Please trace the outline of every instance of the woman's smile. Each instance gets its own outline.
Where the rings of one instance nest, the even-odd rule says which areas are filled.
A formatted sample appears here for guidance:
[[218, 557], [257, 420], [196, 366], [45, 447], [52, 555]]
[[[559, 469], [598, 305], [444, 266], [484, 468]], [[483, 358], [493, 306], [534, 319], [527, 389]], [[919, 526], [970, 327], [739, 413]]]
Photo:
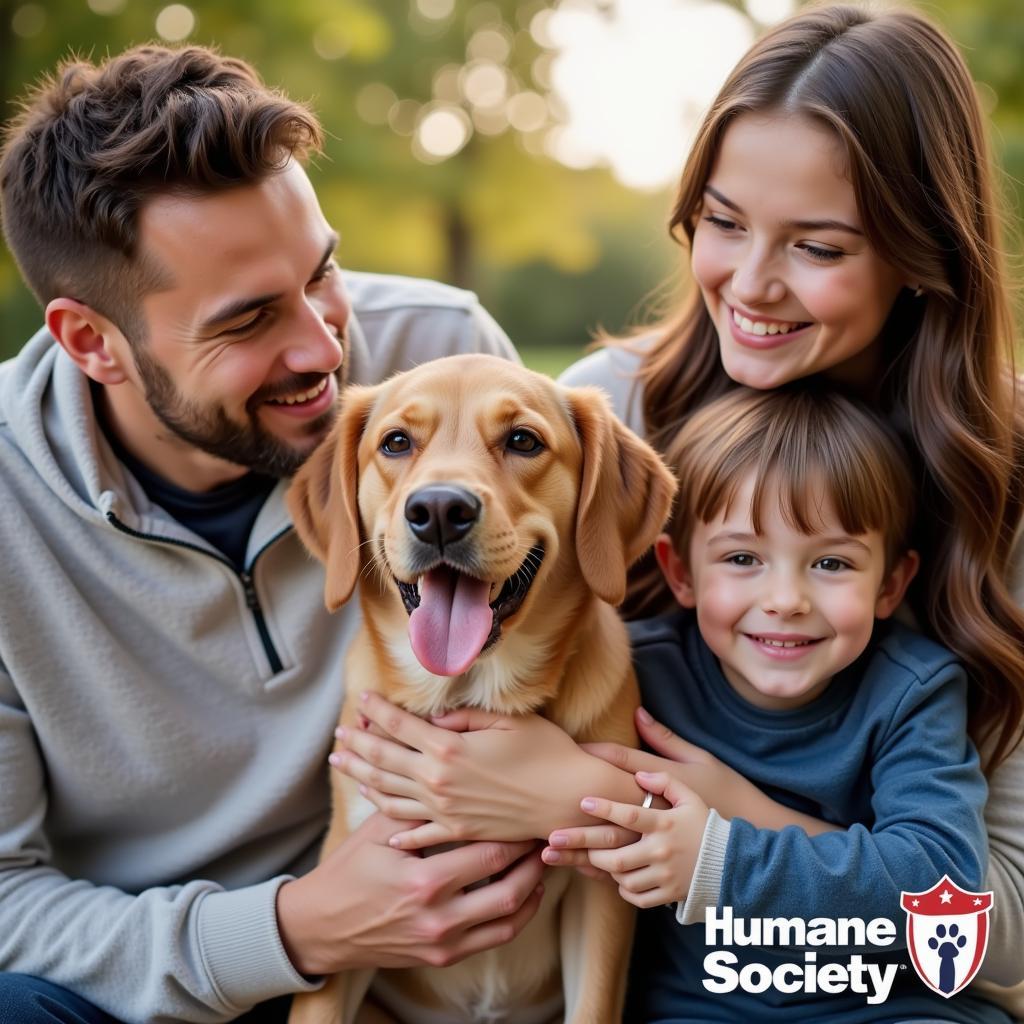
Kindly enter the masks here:
[[807, 375], [829, 371], [836, 376], [860, 376], [870, 384], [873, 360], [865, 358], [874, 348], [904, 282], [900, 273], [875, 253], [862, 232], [854, 191], [846, 172], [840, 143], [831, 132], [796, 114], [747, 114], [739, 116], [726, 130], [706, 188], [693, 236], [692, 269], [718, 333], [722, 365], [733, 380], [759, 389], [775, 387]]

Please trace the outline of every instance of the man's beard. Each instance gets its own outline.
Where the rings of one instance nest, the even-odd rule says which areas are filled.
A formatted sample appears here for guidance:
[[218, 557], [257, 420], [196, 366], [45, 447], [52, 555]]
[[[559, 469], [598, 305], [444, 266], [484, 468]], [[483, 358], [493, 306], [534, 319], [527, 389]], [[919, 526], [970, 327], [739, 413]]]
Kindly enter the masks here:
[[[220, 405], [205, 408], [185, 398], [178, 390], [165, 368], [151, 357], [143, 344], [134, 349], [134, 361], [142, 382], [146, 399], [156, 416], [175, 436], [218, 458], [276, 478], [288, 477], [294, 474], [313, 451], [315, 445], [300, 449], [290, 446], [266, 430], [258, 420], [256, 410], [266, 399], [311, 389], [323, 380], [324, 374], [297, 375], [253, 396], [246, 405], [248, 423], [234, 423]], [[337, 416], [338, 409], [336, 404], [305, 426], [309, 437], [323, 437]], [[342, 367], [334, 372], [339, 388], [343, 385]]]

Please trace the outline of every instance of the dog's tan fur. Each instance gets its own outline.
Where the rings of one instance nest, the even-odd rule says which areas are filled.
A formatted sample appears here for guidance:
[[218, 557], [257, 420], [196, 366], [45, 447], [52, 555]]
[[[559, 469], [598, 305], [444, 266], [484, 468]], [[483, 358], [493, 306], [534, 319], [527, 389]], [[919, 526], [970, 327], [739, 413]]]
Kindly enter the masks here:
[[[675, 482], [651, 449], [618, 423], [599, 390], [562, 388], [547, 378], [491, 356], [460, 356], [429, 363], [372, 388], [348, 388], [338, 424], [297, 476], [289, 498], [301, 539], [326, 565], [325, 602], [333, 610], [348, 600], [358, 580], [364, 621], [350, 652], [342, 724], [353, 727], [360, 689], [372, 686], [392, 701], [424, 716], [467, 705], [505, 713], [541, 711], [579, 741], [604, 740], [636, 744], [632, 715], [638, 700], [625, 629], [614, 610], [625, 593], [627, 567], [651, 544], [668, 514]], [[382, 1002], [418, 1007], [409, 1024], [431, 1021], [529, 1021], [563, 1019], [550, 1005], [563, 991], [566, 1020], [582, 1024], [619, 1020], [632, 926], [631, 910], [611, 887], [563, 870], [548, 872], [541, 908], [516, 941], [451, 967], [380, 972]], [[522, 607], [503, 624], [501, 639], [460, 677], [435, 676], [420, 665], [408, 644], [409, 619], [394, 580], [413, 582], [411, 536], [404, 512], [407, 497], [418, 488], [442, 482], [462, 486], [479, 497], [483, 510], [473, 532], [483, 579], [493, 580], [491, 600], [539, 541], [545, 548], [544, 560]], [[368, 971], [336, 975], [322, 991], [296, 998], [290, 1024], [346, 1024], [357, 1019], [369, 979]], [[364, 811], [354, 783], [332, 772], [333, 814], [323, 855], [339, 845]], [[532, 458], [508, 450], [505, 442], [515, 428], [528, 428], [543, 441], [543, 450]], [[399, 428], [413, 441], [411, 451], [398, 457], [381, 452], [382, 439]]]

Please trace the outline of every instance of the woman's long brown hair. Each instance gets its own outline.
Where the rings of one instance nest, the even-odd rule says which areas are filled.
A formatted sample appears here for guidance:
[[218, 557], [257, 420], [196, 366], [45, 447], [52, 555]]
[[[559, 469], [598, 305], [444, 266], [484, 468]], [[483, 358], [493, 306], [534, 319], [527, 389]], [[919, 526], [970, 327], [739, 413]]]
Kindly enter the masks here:
[[[914, 538], [922, 557], [922, 571], [909, 598], [921, 624], [962, 659], [971, 679], [971, 730], [992, 769], [1019, 743], [1024, 715], [1024, 615], [1008, 589], [1008, 560], [1024, 501], [1024, 423], [1013, 364], [1013, 318], [1005, 276], [1000, 220], [985, 127], [970, 75], [959, 53], [943, 32], [915, 12], [894, 10], [878, 13], [839, 4], [806, 10], [764, 35], [736, 66], [704, 121], [686, 165], [671, 221], [672, 234], [685, 246], [692, 245], [695, 221], [723, 134], [734, 119], [747, 112], [783, 112], [805, 117], [834, 131], [842, 145], [867, 239], [877, 254], [923, 288], [922, 298], [905, 289], [897, 299], [882, 334], [887, 370], [880, 392], [881, 411], [908, 436], [918, 464], [920, 514]], [[692, 411], [734, 386], [721, 367], [716, 330], [695, 287], [683, 309], [664, 325], [641, 359], [645, 421], [649, 439], [662, 452]], [[650, 562], [635, 575], [627, 614], [646, 614], [666, 607], [669, 596]]]

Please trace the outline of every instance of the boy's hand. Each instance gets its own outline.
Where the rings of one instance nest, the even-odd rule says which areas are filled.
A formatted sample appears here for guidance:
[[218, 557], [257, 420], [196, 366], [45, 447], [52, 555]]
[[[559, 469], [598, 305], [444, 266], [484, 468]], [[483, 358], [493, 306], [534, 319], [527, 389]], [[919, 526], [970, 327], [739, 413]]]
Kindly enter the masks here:
[[[612, 848], [588, 848], [588, 859], [592, 866], [608, 873], [617, 884], [622, 899], [642, 909], [686, 899], [709, 813], [707, 805], [690, 788], [664, 772], [657, 773], [637, 772], [637, 781], [645, 790], [664, 797], [670, 806], [666, 809], [645, 808], [596, 798], [585, 798], [581, 803], [582, 810], [619, 828], [611, 833], [606, 826], [599, 829], [560, 830], [557, 835], [598, 831], [597, 838], [603, 843], [639, 832], [642, 836], [634, 842]], [[544, 855], [545, 862], [552, 862], [549, 856], [550, 846]]]
[[[839, 826], [793, 809], [774, 800], [741, 774], [706, 750], [685, 740], [656, 720], [642, 707], [636, 710], [635, 721], [641, 740], [654, 750], [656, 754], [608, 743], [582, 745], [583, 749], [619, 768], [635, 773], [667, 773], [697, 794], [708, 807], [713, 807], [723, 819], [743, 818], [758, 828], [778, 830], [794, 824], [811, 836], [842, 830]], [[570, 857], [558, 862], [567, 865], [573, 862]]]

